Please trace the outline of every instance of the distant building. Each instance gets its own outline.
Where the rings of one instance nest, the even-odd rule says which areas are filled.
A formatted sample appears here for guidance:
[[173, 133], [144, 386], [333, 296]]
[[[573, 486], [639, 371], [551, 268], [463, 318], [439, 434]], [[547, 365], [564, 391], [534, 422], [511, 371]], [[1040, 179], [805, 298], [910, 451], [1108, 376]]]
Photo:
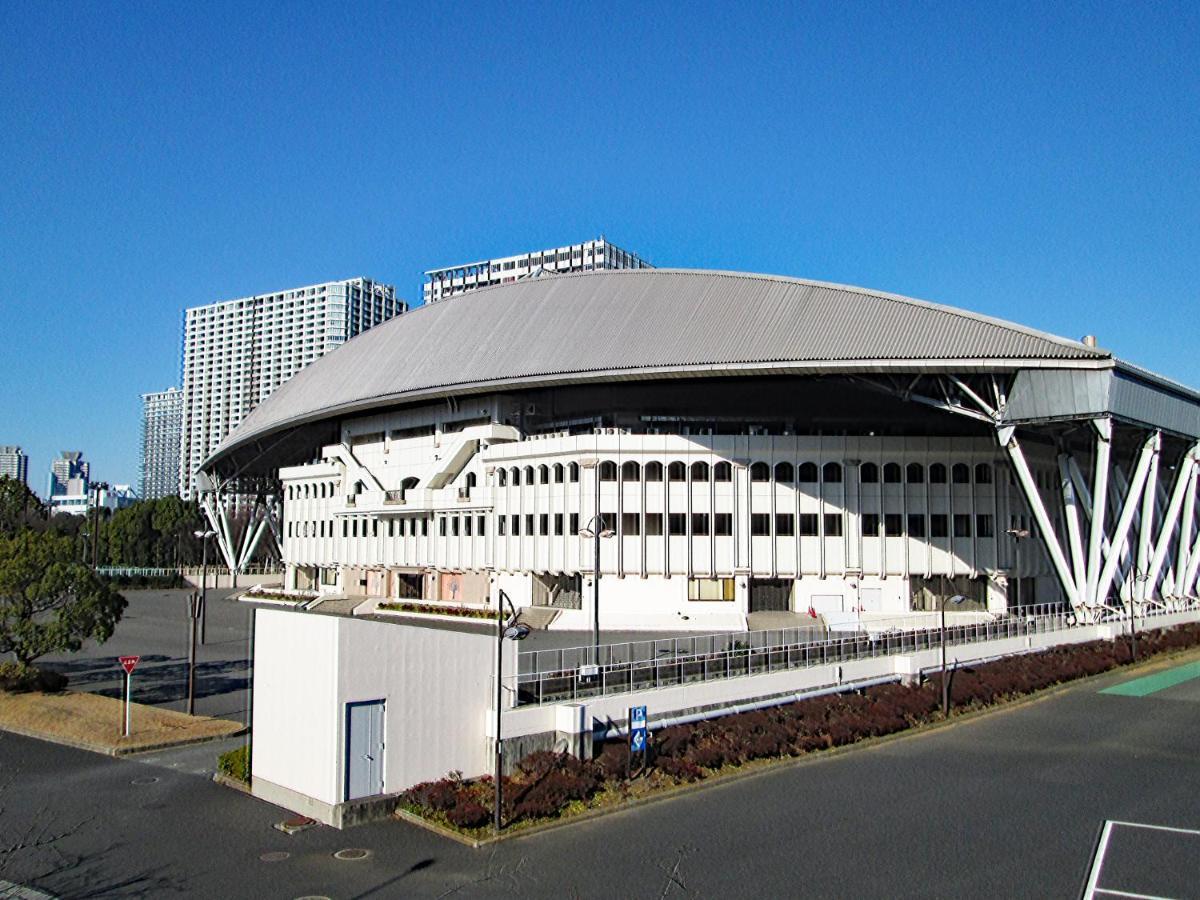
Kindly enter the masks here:
[[426, 282], [423, 288], [424, 303], [435, 302], [486, 286], [512, 282], [538, 274], [620, 269], [654, 268], [640, 257], [614, 245], [602, 237], [577, 244], [429, 270], [425, 272]]
[[139, 493], [143, 499], [154, 499], [178, 494], [180, 487], [179, 473], [182, 408], [182, 390], [172, 387], [164, 391], [142, 394], [143, 407], [141, 437], [141, 458], [139, 482]]
[[83, 460], [82, 451], [69, 451], [63, 450], [58, 458], [52, 462], [46, 494], [48, 498], [56, 496], [70, 496], [87, 495], [90, 473], [90, 464]]
[[255, 406], [301, 369], [354, 336], [407, 310], [407, 304], [395, 297], [395, 287], [360, 277], [230, 300], [186, 309], [183, 333], [180, 448], [177, 467], [179, 495], [192, 497], [195, 473], [201, 463]]
[[82, 493], [71, 493], [52, 495], [49, 499], [48, 503], [51, 516], [62, 513], [74, 515], [85, 515], [96, 505], [103, 509], [115, 511], [132, 505], [138, 498], [130, 485], [113, 485], [111, 486], [101, 486], [97, 491], [86, 490]]
[[0, 445], [0, 477], [7, 476], [24, 484], [28, 483], [28, 456], [24, 454], [19, 446], [11, 445]]

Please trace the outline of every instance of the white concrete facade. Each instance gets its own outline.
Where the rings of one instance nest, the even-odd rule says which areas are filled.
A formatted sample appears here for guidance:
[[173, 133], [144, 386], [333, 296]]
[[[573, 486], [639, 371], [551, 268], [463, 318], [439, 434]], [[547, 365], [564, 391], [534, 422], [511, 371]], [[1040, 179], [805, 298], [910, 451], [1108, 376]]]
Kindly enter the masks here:
[[194, 475], [204, 458], [237, 427], [246, 415], [296, 372], [356, 335], [406, 311], [407, 305], [395, 297], [395, 288], [363, 277], [267, 293], [190, 308], [185, 311], [181, 358], [182, 420], [178, 469], [180, 495], [189, 499], [194, 491]]
[[541, 273], [577, 272], [616, 269], [653, 268], [637, 255], [616, 246], [602, 236], [596, 239], [570, 245], [428, 270], [424, 273], [426, 279], [423, 289], [423, 302], [428, 303], [439, 301], [486, 286], [513, 282]]
[[164, 391], [141, 394], [143, 406], [141, 434], [141, 450], [139, 492], [142, 499], [153, 499], [179, 494], [179, 463], [182, 414], [182, 390], [172, 387]]

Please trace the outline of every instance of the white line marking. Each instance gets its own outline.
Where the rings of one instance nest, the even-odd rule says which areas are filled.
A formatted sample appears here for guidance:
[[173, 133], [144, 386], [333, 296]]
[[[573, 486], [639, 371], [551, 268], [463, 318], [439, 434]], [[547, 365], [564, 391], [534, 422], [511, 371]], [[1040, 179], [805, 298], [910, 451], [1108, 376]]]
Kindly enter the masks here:
[[1110, 824], [1128, 827], [1162, 831], [1195, 835], [1200, 835], [1200, 830], [1146, 824], [1115, 820], [1110, 820]]
[[1129, 892], [1113, 889], [1096, 888], [1094, 894], [1102, 894], [1130, 898], [1136, 898], [1136, 900], [1173, 900], [1173, 898]]
[[1104, 857], [1114, 824], [1112, 820], [1106, 820], [1096, 849], [1084, 894], [1084, 900], [1091, 900], [1095, 897]]

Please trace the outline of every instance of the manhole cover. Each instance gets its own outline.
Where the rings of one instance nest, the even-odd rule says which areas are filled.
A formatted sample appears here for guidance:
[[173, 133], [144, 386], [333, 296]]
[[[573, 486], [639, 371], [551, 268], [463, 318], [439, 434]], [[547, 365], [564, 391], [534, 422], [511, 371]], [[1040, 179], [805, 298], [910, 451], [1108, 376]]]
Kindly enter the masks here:
[[264, 862], [279, 862], [287, 859], [290, 855], [290, 853], [283, 851], [274, 851], [261, 854], [259, 859]]
[[370, 854], [369, 850], [356, 848], [349, 848], [337, 851], [333, 854], [334, 858], [341, 860], [359, 860], [367, 858]]
[[144, 786], [156, 783], [160, 780], [158, 777], [148, 776], [140, 777], [132, 780], [131, 784], [138, 786]]

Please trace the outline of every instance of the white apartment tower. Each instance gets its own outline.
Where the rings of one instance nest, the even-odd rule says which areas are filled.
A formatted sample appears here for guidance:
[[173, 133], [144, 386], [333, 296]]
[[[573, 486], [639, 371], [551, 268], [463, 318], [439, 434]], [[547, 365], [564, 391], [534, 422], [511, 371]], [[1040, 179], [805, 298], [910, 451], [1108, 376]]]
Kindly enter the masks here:
[[27, 485], [28, 475], [28, 456], [24, 454], [19, 446], [11, 445], [0, 445], [0, 478], [6, 476]]
[[395, 287], [361, 277], [245, 297], [186, 309], [182, 348], [181, 433], [178, 467], [179, 492], [185, 499], [192, 496], [195, 471], [211, 451], [264, 399], [302, 368], [354, 336], [407, 310], [407, 304], [395, 297]]
[[597, 239], [571, 245], [425, 271], [426, 281], [423, 288], [424, 303], [440, 301], [478, 288], [520, 280], [533, 275], [555, 273], [618, 269], [654, 268], [649, 263], [609, 242], [602, 235]]
[[172, 387], [164, 391], [141, 394], [143, 404], [139, 493], [143, 499], [154, 499], [178, 494], [182, 405], [182, 390]]

